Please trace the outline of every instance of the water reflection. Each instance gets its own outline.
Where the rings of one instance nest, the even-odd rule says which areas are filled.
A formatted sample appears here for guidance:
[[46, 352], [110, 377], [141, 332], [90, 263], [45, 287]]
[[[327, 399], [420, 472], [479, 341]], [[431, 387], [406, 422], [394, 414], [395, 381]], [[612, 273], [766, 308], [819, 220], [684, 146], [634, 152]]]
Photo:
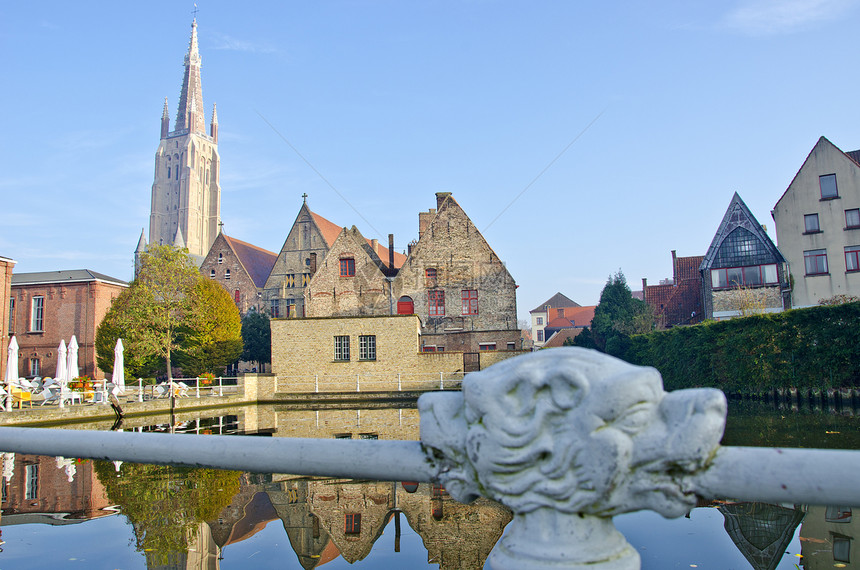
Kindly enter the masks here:
[[[227, 568], [247, 543], [255, 550], [239, 565], [315, 568], [328, 564], [380, 568], [399, 567], [480, 568], [511, 518], [509, 509], [484, 499], [467, 506], [450, 499], [444, 489], [434, 485], [298, 477], [281, 474], [257, 474], [7, 454], [3, 454], [1, 531], [10, 544], [3, 545], [0, 561], [2, 568], [38, 566], [43, 557], [26, 555], [22, 541], [10, 539], [21, 528], [38, 537], [47, 528], [104, 518], [117, 513], [131, 526], [129, 550], [137, 551], [139, 568]], [[643, 568], [671, 567], [781, 569], [860, 568], [850, 562], [852, 542], [859, 535], [851, 508], [718, 501], [700, 504], [686, 519], [666, 521], [650, 513], [634, 514], [618, 524], [643, 556]], [[236, 409], [218, 417], [206, 417], [132, 418], [125, 429], [195, 433], [254, 433], [279, 437], [418, 439], [418, 414], [414, 408], [337, 408], [301, 409], [273, 406]], [[727, 436], [735, 446], [746, 431], [749, 445], [765, 438], [773, 446], [815, 431], [831, 444], [840, 440], [832, 432], [845, 432], [847, 445], [852, 446], [855, 417], [793, 417], [780, 421], [782, 412], [764, 410], [757, 419], [751, 415], [730, 418]], [[678, 536], [689, 538], [700, 533], [704, 544], [694, 553], [679, 547]], [[721, 514], [721, 527], [708, 528], [709, 514]], [[104, 567], [129, 567], [104, 558]], [[720, 539], [733, 546], [718, 549]]]

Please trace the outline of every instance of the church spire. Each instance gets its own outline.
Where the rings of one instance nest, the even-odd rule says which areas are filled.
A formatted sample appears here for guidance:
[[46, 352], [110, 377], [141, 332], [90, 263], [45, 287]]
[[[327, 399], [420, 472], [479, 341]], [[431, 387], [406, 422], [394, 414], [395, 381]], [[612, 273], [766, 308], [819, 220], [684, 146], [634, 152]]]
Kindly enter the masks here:
[[184, 60], [185, 69], [175, 125], [176, 132], [187, 130], [192, 133], [205, 134], [205, 120], [203, 114], [203, 105], [200, 69], [202, 65], [202, 59], [199, 52], [198, 43], [196, 18], [192, 23], [192, 28], [188, 51]]
[[165, 97], [161, 122], [161, 138], [164, 139], [168, 136], [169, 132], [169, 124], [168, 103], [168, 99], [169, 98]]

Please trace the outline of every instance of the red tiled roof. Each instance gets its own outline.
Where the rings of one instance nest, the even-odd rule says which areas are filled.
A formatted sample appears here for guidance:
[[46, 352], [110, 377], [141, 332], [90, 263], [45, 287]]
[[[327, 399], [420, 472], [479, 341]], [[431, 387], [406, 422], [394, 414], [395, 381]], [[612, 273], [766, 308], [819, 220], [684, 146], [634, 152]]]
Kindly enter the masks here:
[[328, 246], [331, 247], [343, 228], [337, 225], [318, 214], [313, 212], [311, 212], [313, 219], [323, 236]]
[[548, 341], [544, 344], [544, 348], [562, 347], [567, 339], [573, 339], [584, 330], [580, 328], [566, 328], [558, 331], [552, 335]]
[[266, 282], [277, 259], [278, 255], [272, 252], [259, 247], [226, 235], [222, 234], [257, 287], [264, 287]]
[[[343, 228], [314, 212], [310, 212], [314, 220], [329, 248], [331, 247]], [[389, 260], [389, 250], [381, 244], [378, 244], [377, 254], [387, 267]], [[394, 264], [395, 268], [400, 268], [405, 262], [406, 256], [395, 251], [394, 254]], [[371, 245], [371, 240], [366, 238], [367, 244]]]
[[321, 566], [335, 559], [340, 556], [340, 552], [336, 544], [330, 539], [329, 540], [322, 552], [320, 553], [320, 557], [315, 567]]
[[[560, 308], [563, 312], [563, 318], [571, 322], [573, 326], [580, 327], [590, 326], [593, 319], [596, 306], [577, 306], [575, 307], [570, 307]], [[553, 321], [547, 324], [547, 327], [551, 327]], [[558, 319], [557, 312], [555, 321]], [[550, 311], [554, 313], [554, 309]]]

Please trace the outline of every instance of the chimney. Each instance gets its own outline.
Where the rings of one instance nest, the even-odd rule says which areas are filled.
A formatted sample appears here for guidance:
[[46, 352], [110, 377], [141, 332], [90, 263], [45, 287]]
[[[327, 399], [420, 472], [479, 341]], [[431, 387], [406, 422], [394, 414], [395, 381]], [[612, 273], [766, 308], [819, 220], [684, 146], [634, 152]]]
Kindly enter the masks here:
[[642, 278], [642, 283], [643, 301], [647, 301], [646, 297], [647, 285], [647, 278]]
[[671, 251], [672, 257], [673, 279], [675, 284], [677, 285], [679, 281], [676, 250]]
[[391, 270], [394, 270], [394, 234], [388, 234], [388, 238], [389, 262], [389, 266]]
[[437, 210], [440, 209], [445, 199], [451, 196], [451, 192], [437, 192], [436, 194], [437, 206]]
[[371, 247], [374, 253], [378, 255], [378, 240], [374, 238], [372, 239], [371, 240]]
[[419, 212], [419, 240], [423, 234], [432, 221], [436, 214], [436, 209], [430, 209], [426, 212]]

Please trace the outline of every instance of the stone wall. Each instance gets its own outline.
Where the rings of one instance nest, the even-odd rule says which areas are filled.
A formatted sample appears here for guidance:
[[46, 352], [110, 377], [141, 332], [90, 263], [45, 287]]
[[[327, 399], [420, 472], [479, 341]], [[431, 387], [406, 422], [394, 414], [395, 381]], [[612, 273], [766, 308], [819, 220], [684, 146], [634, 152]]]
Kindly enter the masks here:
[[[453, 352], [419, 353], [419, 318], [413, 314], [395, 316], [311, 318], [301, 319], [275, 319], [271, 320], [272, 342], [272, 371], [278, 378], [278, 391], [311, 392], [316, 390], [315, 375], [322, 390], [356, 391], [356, 377], [365, 390], [397, 390], [397, 378], [399, 373], [402, 388], [406, 390], [437, 381], [440, 372], [447, 377], [463, 374], [463, 354]], [[375, 337], [376, 352], [374, 360], [360, 360], [360, 336]], [[335, 360], [335, 336], [349, 337], [350, 352], [349, 360]]]
[[774, 310], [780, 311], [783, 307], [782, 297], [779, 286], [765, 286], [765, 287], [716, 290], [712, 292], [713, 314], [716, 319], [722, 316], [734, 316]]

